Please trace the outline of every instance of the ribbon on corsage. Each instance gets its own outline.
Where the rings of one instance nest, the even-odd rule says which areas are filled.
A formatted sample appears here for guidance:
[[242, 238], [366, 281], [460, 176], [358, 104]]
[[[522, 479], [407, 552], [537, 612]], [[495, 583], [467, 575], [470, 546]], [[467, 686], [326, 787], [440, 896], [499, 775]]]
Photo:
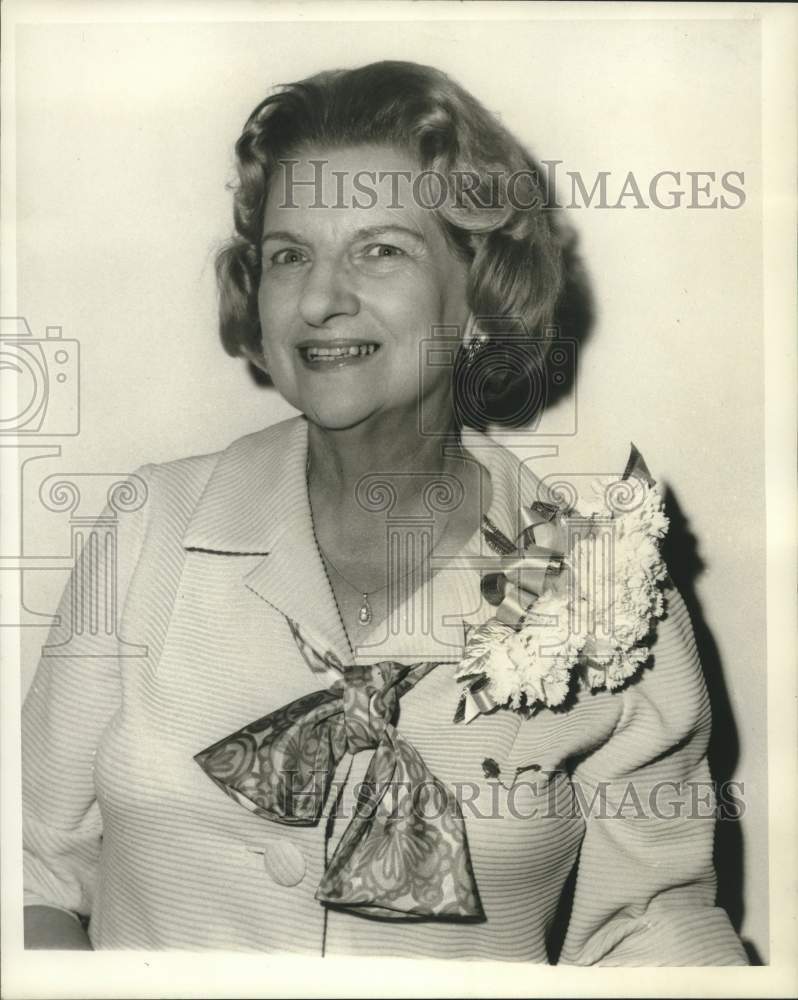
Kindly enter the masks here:
[[489, 521], [483, 529], [484, 538], [500, 559], [496, 570], [483, 575], [482, 594], [497, 610], [487, 622], [468, 631], [463, 656], [456, 675], [463, 686], [454, 721], [467, 721], [503, 705], [525, 713], [564, 704], [575, 679], [590, 688], [620, 689], [644, 664], [651, 653], [646, 643], [654, 620], [665, 614], [661, 586], [668, 574], [659, 549], [668, 527], [661, 495], [634, 443], [624, 473], [606, 485], [596, 478], [592, 484], [593, 499], [580, 504], [581, 514], [572, 503], [536, 502], [521, 511], [523, 528], [514, 542]]
[[321, 903], [386, 918], [484, 918], [472, 866], [462, 813], [456, 798], [431, 772], [415, 748], [396, 728], [400, 699], [439, 663], [427, 662], [405, 665], [388, 660], [364, 666], [344, 666], [331, 654], [320, 654], [292, 619], [288, 622], [301, 653], [316, 673], [334, 670], [341, 675], [331, 686], [302, 697], [236, 731], [197, 754], [194, 760], [229, 797], [264, 819], [291, 826], [314, 826], [322, 817], [337, 765], [346, 753], [375, 750], [361, 785], [354, 815], [339, 841], [315, 895]]

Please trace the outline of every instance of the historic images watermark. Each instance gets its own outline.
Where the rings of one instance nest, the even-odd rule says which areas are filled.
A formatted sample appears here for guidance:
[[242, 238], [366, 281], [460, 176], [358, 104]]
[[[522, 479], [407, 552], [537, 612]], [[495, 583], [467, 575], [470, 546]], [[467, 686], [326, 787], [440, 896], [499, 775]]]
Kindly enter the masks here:
[[[561, 780], [568, 779], [567, 771], [546, 771], [534, 765], [523, 770], [536, 770], [534, 777], [518, 778], [506, 785], [496, 773], [481, 783], [473, 781], [452, 781], [445, 784], [434, 779], [413, 783], [406, 781], [362, 781], [355, 784], [348, 805], [340, 794], [345, 785], [323, 770], [306, 772], [282, 771], [279, 777], [280, 801], [287, 813], [318, 814], [327, 800], [331, 803], [330, 813], [337, 818], [379, 818], [382, 822], [400, 820], [431, 821], [450, 813], [481, 820], [512, 818], [516, 820], [557, 819], [671, 821], [699, 820], [738, 821], [746, 814], [745, 785], [742, 781], [684, 780], [663, 780], [655, 782], [605, 781], [587, 784], [572, 775], [569, 780], [571, 795], [562, 795]], [[308, 810], [308, 799], [316, 807]]]
[[[61, 326], [47, 326], [44, 337], [35, 337], [25, 317], [1, 317], [0, 322], [0, 369], [5, 380], [0, 425], [0, 447], [19, 451], [18, 476], [20, 503], [20, 520], [16, 551], [0, 552], [0, 569], [15, 577], [19, 601], [8, 600], [1, 626], [21, 628], [53, 628], [41, 649], [42, 657], [103, 656], [120, 657], [147, 656], [147, 646], [123, 641], [117, 632], [121, 615], [118, 573], [119, 530], [123, 519], [141, 509], [147, 501], [147, 486], [139, 476], [109, 472], [87, 473], [57, 472], [40, 477], [37, 496], [33, 497], [30, 483], [25, 481], [25, 468], [37, 460], [61, 458], [59, 439], [80, 434], [80, 345], [78, 339], [65, 337]], [[27, 571], [71, 571], [70, 599], [60, 617], [40, 614], [24, 606], [24, 576]], [[25, 520], [33, 515], [37, 499], [41, 509], [68, 516], [70, 541], [68, 555], [25, 550]]]
[[315, 209], [372, 209], [379, 203], [392, 210], [413, 206], [432, 211], [461, 213], [569, 209], [741, 209], [746, 203], [744, 170], [691, 169], [662, 169], [650, 174], [604, 170], [589, 172], [565, 169], [562, 160], [542, 160], [540, 170], [524, 169], [509, 173], [504, 169], [472, 170], [328, 170], [329, 161], [322, 158], [280, 160], [281, 176], [278, 188], [279, 208], [299, 208], [296, 198], [314, 196], [308, 207]]
[[[541, 419], [555, 393], [571, 382], [571, 392], [562, 400], [557, 425], [544, 428], [547, 436], [575, 436], [578, 429], [578, 398], [576, 378], [579, 345], [576, 339], [565, 335], [559, 325], [551, 322], [535, 333], [528, 331], [522, 316], [481, 316], [474, 319], [474, 327], [485, 334], [485, 344], [463, 364], [464, 330], [458, 325], [437, 326], [419, 344], [419, 388], [418, 431], [424, 437], [445, 437], [450, 431], [440, 429], [436, 413], [426, 411], [427, 381], [434, 377], [435, 369], [451, 369], [455, 381], [454, 404], [457, 420], [462, 425], [513, 429], [515, 441], [522, 444], [542, 430]], [[496, 395], [503, 392], [502, 407], [496, 408]]]
[[5, 377], [13, 378], [14, 384], [7, 384], [0, 413], [0, 435], [26, 438], [31, 437], [72, 436], [79, 434], [79, 392], [79, 344], [77, 340], [63, 337], [61, 326], [47, 326], [44, 338], [34, 336], [24, 317], [1, 317], [0, 322], [0, 369]]
[[[70, 555], [49, 556], [3, 553], [3, 568], [16, 570], [21, 576], [25, 569], [72, 569], [70, 614], [59, 621], [36, 616], [29, 624], [58, 624], [55, 632], [42, 648], [42, 656], [61, 657], [73, 655], [139, 657], [147, 653], [145, 645], [123, 642], [118, 634], [121, 611], [117, 577], [119, 565], [118, 539], [121, 522], [147, 503], [147, 486], [139, 476], [107, 473], [73, 474], [49, 474], [39, 482], [38, 499], [44, 509], [69, 516]], [[356, 655], [374, 661], [395, 656], [397, 638], [410, 630], [429, 660], [431, 639], [442, 661], [457, 659], [463, 641], [462, 627], [456, 635], [442, 624], [432, 588], [425, 585], [438, 570], [484, 576], [502, 570], [502, 558], [488, 549], [459, 563], [455, 571], [436, 551], [442, 524], [464, 504], [465, 486], [456, 475], [381, 472], [368, 475], [358, 484], [356, 498], [365, 516], [380, 518], [385, 530], [387, 613], [380, 635], [372, 634], [370, 644], [357, 646]], [[482, 317], [479, 322], [490, 329], [490, 349], [467, 366], [460, 365], [462, 419], [472, 425], [486, 417], [488, 382], [503, 373], [513, 376], [517, 406], [511, 421], [524, 423], [524, 432], [534, 441], [540, 413], [548, 405], [548, 389], [576, 365], [577, 344], [551, 325], [537, 339], [527, 334], [522, 320], [509, 317]], [[62, 338], [60, 328], [48, 329], [45, 340], [34, 339], [23, 318], [4, 321], [9, 329], [1, 342], [6, 363], [22, 384], [17, 406], [5, 415], [7, 427], [30, 435], [30, 446], [56, 434], [75, 434], [78, 430], [78, 342]], [[599, 524], [595, 517], [574, 528], [595, 534], [600, 587], [591, 591], [593, 602], [585, 619], [568, 623], [581, 634], [587, 623], [612, 623], [612, 513], [619, 494], [608, 491], [608, 516]], [[436, 329], [419, 343], [419, 429], [422, 435], [438, 436], [434, 421], [425, 426], [425, 379], [435, 366], [456, 367], [465, 332], [458, 327]], [[528, 499], [546, 499], [555, 494], [573, 507], [577, 493], [566, 475], [543, 485], [546, 494]], [[407, 479], [413, 478], [423, 508], [411, 518], [398, 508], [397, 497], [407, 492]], [[573, 433], [576, 429], [576, 392], [568, 398]], [[61, 449], [44, 446], [46, 457], [57, 457]], [[418, 572], [407, 575], [407, 564], [419, 561]], [[22, 508], [31, 510], [29, 496]]]

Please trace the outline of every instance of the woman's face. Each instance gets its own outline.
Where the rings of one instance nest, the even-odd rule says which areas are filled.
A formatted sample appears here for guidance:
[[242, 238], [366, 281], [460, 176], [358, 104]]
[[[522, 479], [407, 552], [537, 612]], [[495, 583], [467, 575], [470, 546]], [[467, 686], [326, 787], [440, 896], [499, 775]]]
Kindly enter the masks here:
[[[412, 182], [390, 180], [402, 171], [415, 177], [421, 169], [408, 153], [385, 146], [359, 146], [342, 149], [308, 151], [274, 177], [267, 201], [262, 252], [263, 267], [258, 299], [265, 365], [283, 397], [320, 426], [341, 430], [383, 415], [407, 415], [415, 423], [419, 398], [423, 396], [424, 418], [448, 427], [451, 414], [450, 367], [425, 365], [423, 343], [432, 336], [434, 326], [447, 325], [463, 330], [467, 318], [466, 289], [468, 265], [452, 252], [432, 212], [412, 201]], [[356, 174], [373, 194], [358, 192]]]

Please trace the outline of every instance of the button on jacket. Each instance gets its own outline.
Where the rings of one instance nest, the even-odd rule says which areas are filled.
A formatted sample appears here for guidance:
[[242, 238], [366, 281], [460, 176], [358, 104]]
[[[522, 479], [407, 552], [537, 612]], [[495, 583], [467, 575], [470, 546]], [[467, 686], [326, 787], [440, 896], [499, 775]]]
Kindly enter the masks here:
[[[568, 874], [576, 866], [574, 898], [560, 962], [644, 965], [747, 964], [725, 912], [715, 906], [712, 810], [693, 808], [709, 794], [706, 752], [710, 723], [707, 697], [686, 607], [670, 584], [648, 667], [621, 692], [582, 692], [566, 711], [544, 709], [527, 719], [505, 709], [454, 724], [459, 695], [453, 672], [463, 641], [463, 621], [480, 622], [491, 614], [480, 595], [478, 572], [451, 559], [430, 580], [432, 628], [420, 629], [411, 616], [386, 653], [378, 625], [370, 634], [375, 659], [445, 659], [401, 699], [397, 727], [422, 756], [432, 774], [459, 795], [485, 920], [476, 922], [377, 920], [322, 906], [314, 897], [328, 856], [345, 828], [372, 751], [348, 755], [335, 778], [344, 786], [335, 822], [293, 828], [262, 819], [230, 799], [198, 768], [193, 755], [246, 724], [335, 680], [310, 671], [287, 624], [294, 619], [317, 648], [347, 662], [352, 656], [314, 538], [306, 483], [307, 423], [299, 416], [239, 439], [221, 452], [141, 468], [149, 499], [137, 513], [120, 515], [118, 573], [119, 637], [140, 655], [107, 656], [90, 631], [71, 636], [70, 656], [43, 656], [23, 709], [23, 798], [26, 900], [90, 915], [89, 933], [95, 948], [213, 949], [548, 962], [546, 942]], [[537, 481], [509, 450], [476, 433], [463, 443], [490, 475], [489, 518], [513, 539], [520, 505], [534, 501]], [[84, 575], [75, 570], [49, 643], [63, 641]], [[409, 863], [399, 840], [385, 846], [385, 868]], [[598, 815], [584, 807], [598, 791], [607, 800]], [[486, 554], [477, 533], [462, 554]], [[503, 780], [487, 777], [483, 762], [490, 757]]]

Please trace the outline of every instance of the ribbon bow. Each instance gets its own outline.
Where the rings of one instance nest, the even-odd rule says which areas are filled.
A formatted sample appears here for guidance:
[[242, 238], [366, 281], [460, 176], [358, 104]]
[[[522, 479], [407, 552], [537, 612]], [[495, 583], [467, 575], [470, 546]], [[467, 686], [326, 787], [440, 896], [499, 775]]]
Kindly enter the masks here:
[[483, 918], [459, 803], [427, 767], [420, 754], [395, 728], [400, 698], [438, 664], [433, 662], [402, 665], [389, 660], [365, 666], [343, 666], [313, 650], [294, 622], [289, 622], [302, 654], [333, 667], [343, 675], [331, 687], [306, 695], [255, 721], [197, 754], [194, 759], [227, 795], [262, 818], [286, 825], [314, 826], [322, 816], [336, 767], [344, 754], [374, 749], [358, 798], [355, 812], [330, 861], [315, 896], [322, 903], [388, 918], [423, 917]]
[[[514, 543], [485, 516], [483, 534], [488, 545], [499, 554], [499, 569], [483, 575], [481, 589], [484, 598], [497, 609], [489, 622], [477, 628], [471, 641], [473, 658], [477, 659], [495, 641], [500, 641], [510, 629], [518, 629], [530, 609], [547, 587], [557, 591], [568, 584], [563, 571], [567, 566], [568, 527], [567, 519], [574, 511], [552, 503], [538, 501], [520, 509], [523, 527]], [[469, 681], [462, 694], [454, 718], [455, 722], [470, 721], [480, 714], [495, 710], [498, 706], [487, 690], [488, 677], [478, 668], [473, 674], [461, 675], [461, 680]], [[635, 477], [651, 487], [655, 483], [640, 452], [632, 442], [621, 482]], [[591, 654], [613, 651], [614, 647], [608, 644], [604, 650], [599, 639], [592, 638], [581, 652], [583, 666], [604, 669]], [[467, 644], [472, 633], [470, 629], [467, 633]]]
[[[559, 577], [563, 568], [566, 531], [560, 506], [537, 500], [529, 506], [521, 508], [522, 529], [514, 543], [484, 514], [483, 519], [483, 534], [488, 545], [500, 555], [499, 568], [484, 575], [481, 582], [481, 593], [496, 610], [489, 624], [483, 625], [480, 630], [486, 641], [505, 632], [508, 626], [515, 628], [528, 609], [551, 581]], [[454, 716], [453, 722], [471, 722], [477, 715], [495, 710], [498, 706], [487, 690], [488, 679], [478, 672], [463, 691]]]
[[494, 617], [508, 625], [515, 625], [549, 582], [562, 572], [565, 540], [560, 508], [554, 504], [538, 501], [520, 511], [524, 525], [514, 545], [500, 530], [490, 523], [485, 533], [486, 540], [501, 554], [499, 569], [484, 575], [481, 584], [482, 594], [489, 603], [497, 608]]

